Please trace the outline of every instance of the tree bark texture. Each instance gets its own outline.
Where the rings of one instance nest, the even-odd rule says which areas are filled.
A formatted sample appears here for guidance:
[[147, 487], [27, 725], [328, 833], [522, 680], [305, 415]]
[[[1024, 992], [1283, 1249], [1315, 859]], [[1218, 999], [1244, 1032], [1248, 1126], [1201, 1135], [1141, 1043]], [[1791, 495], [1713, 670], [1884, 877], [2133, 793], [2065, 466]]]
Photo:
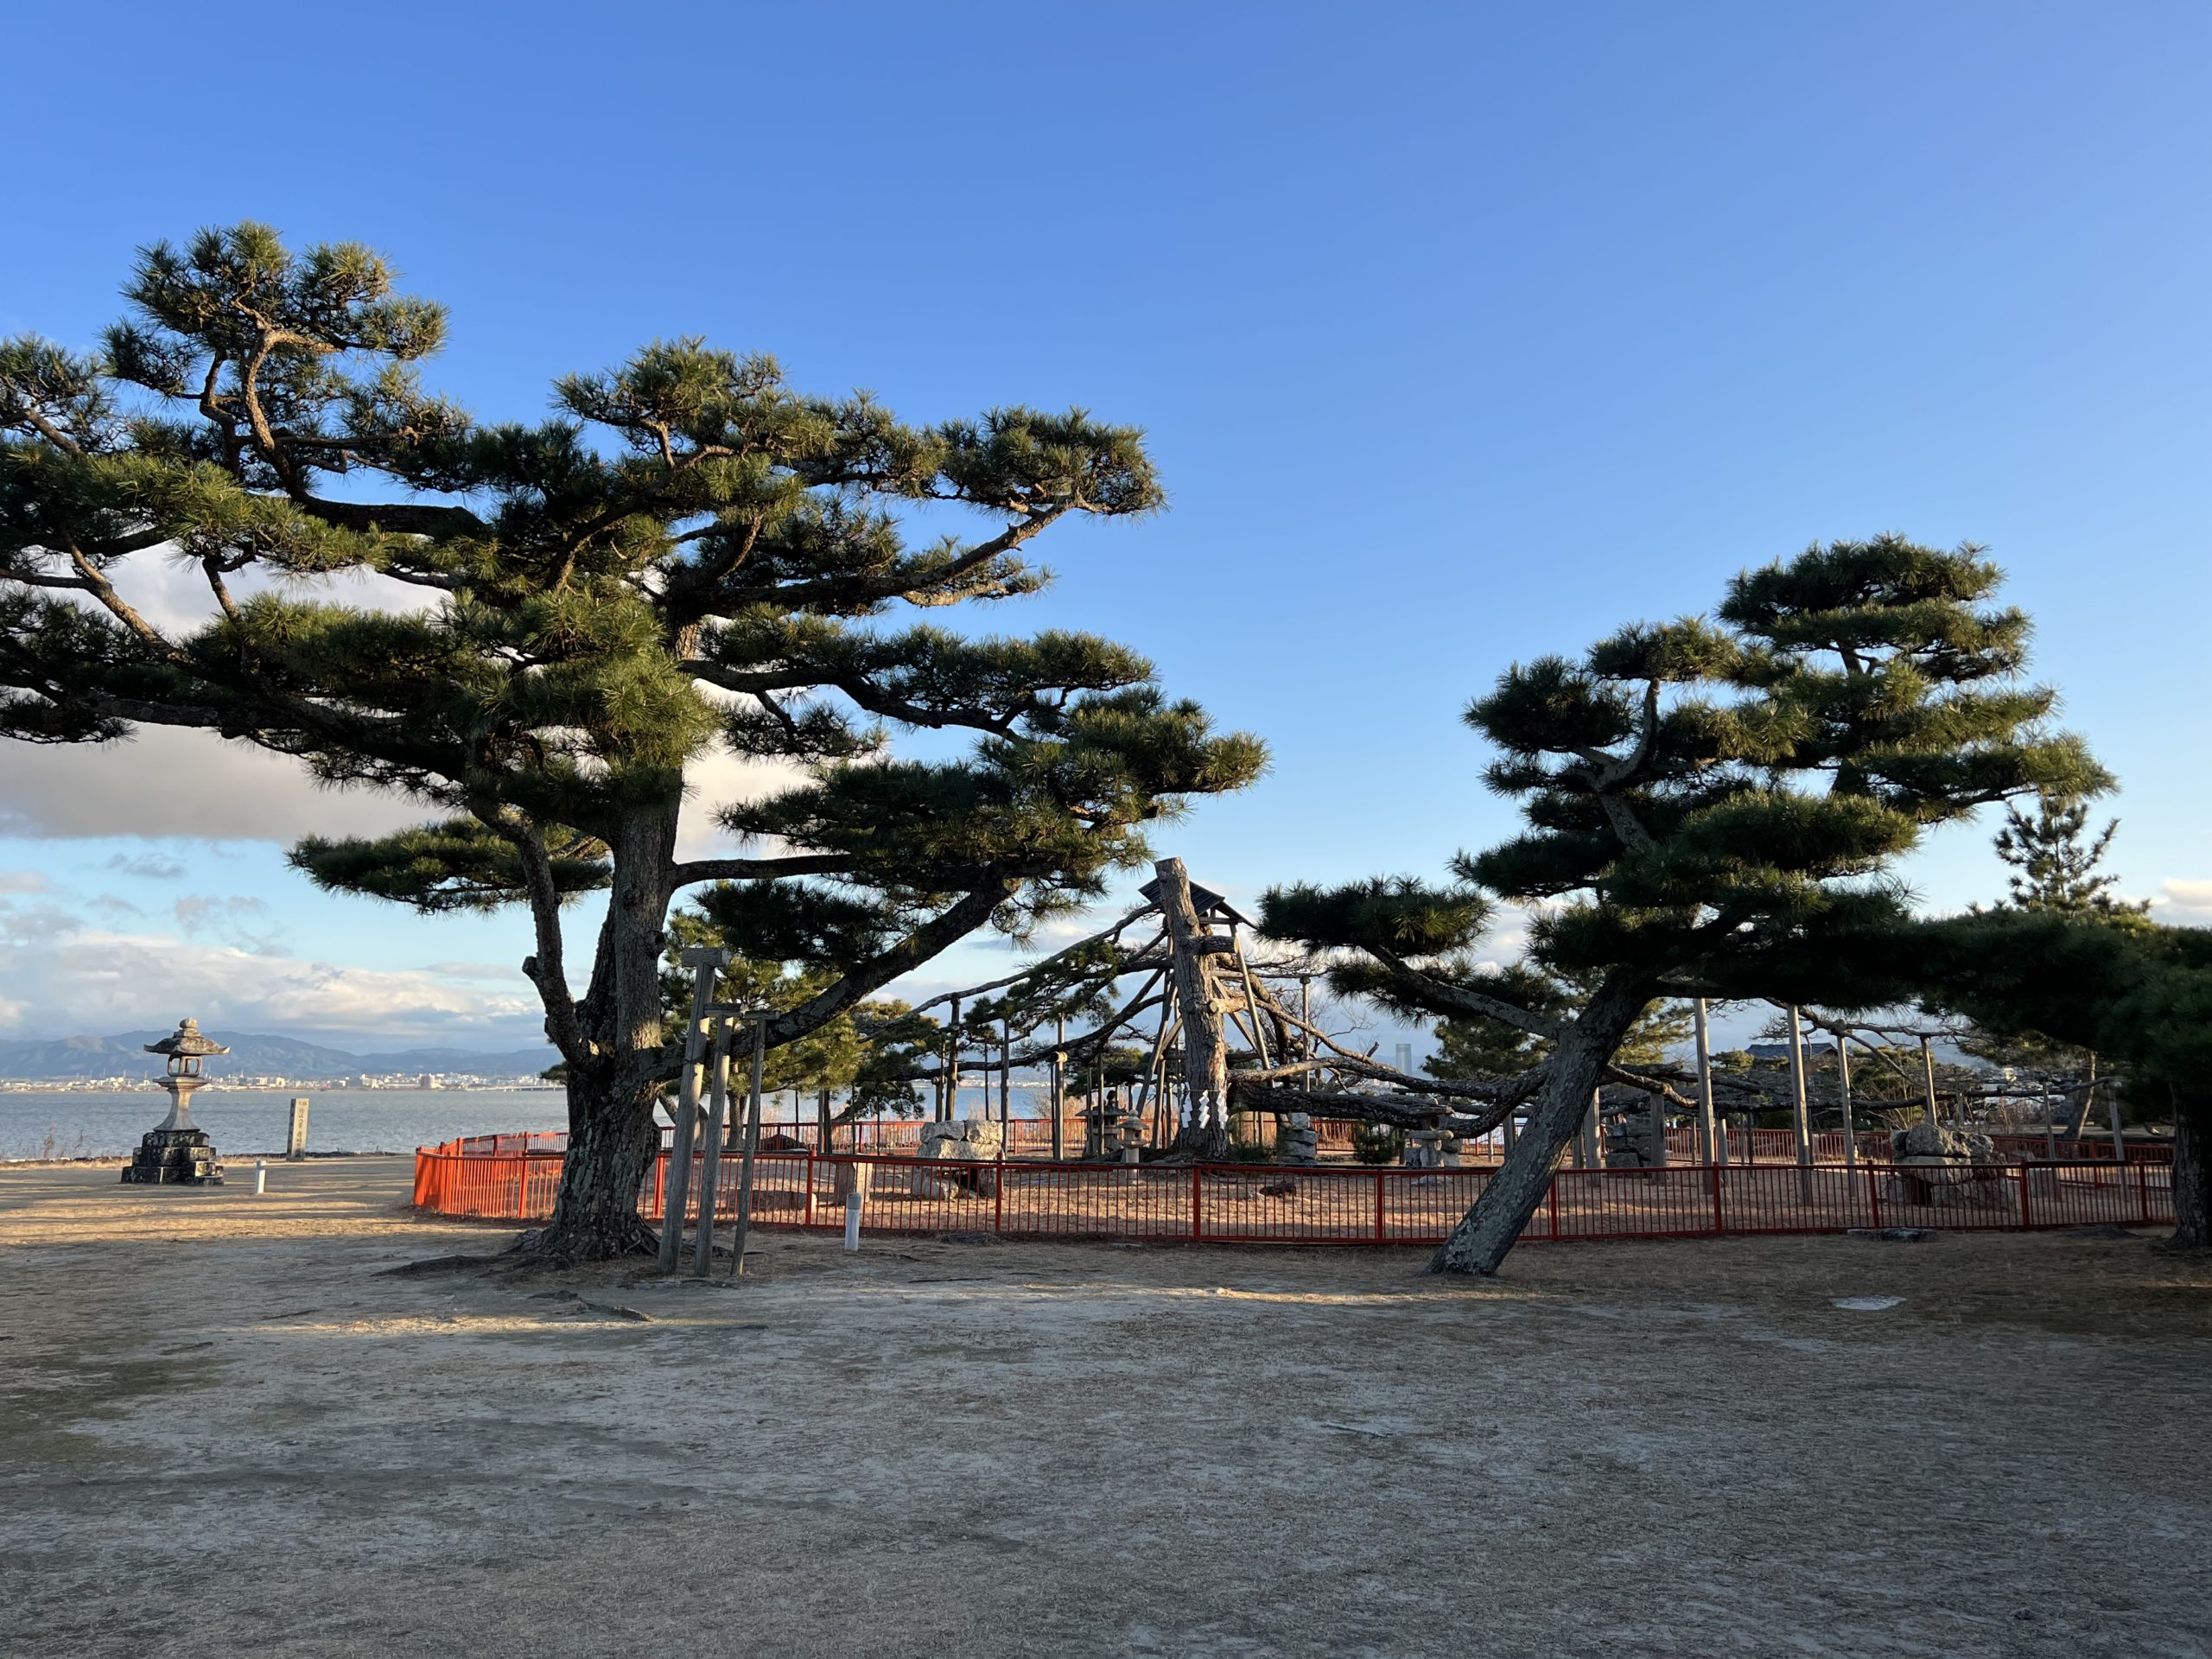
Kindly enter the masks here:
[[2174, 1157], [2171, 1169], [2172, 1195], [2176, 1222], [2174, 1243], [2180, 1247], [2203, 1248], [2212, 1244], [2212, 1095], [2177, 1087], [2174, 1102]]
[[1158, 861], [1158, 899], [1170, 946], [1176, 1002], [1181, 1019], [1185, 1084], [1191, 1100], [1190, 1122], [1179, 1125], [1173, 1143], [1175, 1150], [1215, 1157], [1227, 1152], [1228, 1071], [1224, 1004], [1216, 963], [1229, 944], [1204, 934], [1192, 900], [1187, 871], [1179, 858]]
[[599, 1077], [572, 1074], [569, 1084], [569, 1143], [553, 1217], [529, 1243], [535, 1254], [557, 1263], [610, 1259], [656, 1248], [657, 1236], [638, 1215], [638, 1198], [658, 1148], [659, 1135], [652, 1116], [652, 1093], [626, 1096]]
[[1593, 1091], [1621, 1041], [1655, 995], [1655, 988], [1643, 976], [1608, 976], [1556, 1046], [1548, 1073], [1522, 1132], [1473, 1205], [1432, 1258], [1427, 1271], [1490, 1275], [1497, 1272], [1549, 1189], [1560, 1155], [1579, 1132], [1589, 1110]]
[[[532, 1241], [537, 1254], [559, 1263], [609, 1259], [655, 1246], [655, 1235], [637, 1216], [638, 1195], [659, 1146], [653, 1116], [664, 1022], [659, 979], [681, 790], [664, 804], [632, 810], [610, 844], [613, 866], [606, 918], [601, 929], [589, 989], [578, 1007], [590, 1053], [568, 1060], [569, 1143], [553, 1217]], [[564, 986], [545, 985], [540, 992], [548, 998], [568, 994]]]

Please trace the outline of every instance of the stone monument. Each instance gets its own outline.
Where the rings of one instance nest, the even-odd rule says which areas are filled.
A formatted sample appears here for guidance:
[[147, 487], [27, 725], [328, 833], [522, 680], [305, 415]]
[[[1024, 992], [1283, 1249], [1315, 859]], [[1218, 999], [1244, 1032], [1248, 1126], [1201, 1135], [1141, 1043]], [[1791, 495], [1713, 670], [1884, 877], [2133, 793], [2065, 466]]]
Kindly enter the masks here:
[[1319, 1136], [1312, 1115], [1302, 1112], [1291, 1112], [1281, 1116], [1275, 1145], [1275, 1161], [1281, 1164], [1311, 1165], [1318, 1162]]
[[995, 1168], [1003, 1154], [1003, 1139], [1000, 1124], [987, 1117], [929, 1123], [922, 1128], [918, 1156], [923, 1160], [938, 1160], [951, 1165], [942, 1178], [921, 1177], [988, 1196], [996, 1192]]
[[204, 1058], [230, 1052], [202, 1034], [193, 1019], [186, 1017], [174, 1034], [146, 1047], [147, 1052], [167, 1056], [167, 1075], [156, 1082], [172, 1098], [172, 1108], [162, 1123], [145, 1134], [130, 1165], [121, 1172], [121, 1180], [127, 1184], [222, 1185], [225, 1174], [209, 1136], [191, 1122], [188, 1097], [205, 1084], [200, 1069]]

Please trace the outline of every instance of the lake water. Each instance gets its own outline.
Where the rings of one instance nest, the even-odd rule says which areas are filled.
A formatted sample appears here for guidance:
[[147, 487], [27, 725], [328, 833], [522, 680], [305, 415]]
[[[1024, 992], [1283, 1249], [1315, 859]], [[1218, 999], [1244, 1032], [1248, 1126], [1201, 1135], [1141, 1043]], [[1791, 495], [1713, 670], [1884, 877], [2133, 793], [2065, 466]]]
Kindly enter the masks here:
[[[566, 1128], [566, 1095], [561, 1090], [302, 1090], [310, 1101], [308, 1146], [311, 1152], [406, 1152], [460, 1135]], [[129, 1156], [143, 1135], [166, 1117], [168, 1096], [149, 1090], [109, 1093], [92, 1091], [0, 1092], [0, 1160], [82, 1156]], [[202, 1090], [194, 1097], [191, 1114], [226, 1160], [283, 1152], [289, 1115], [290, 1091]]]
[[[308, 1149], [312, 1152], [408, 1152], [459, 1136], [567, 1128], [566, 1095], [560, 1090], [305, 1090], [309, 1100]], [[111, 1092], [85, 1091], [0, 1091], [0, 1161], [50, 1157], [127, 1157], [168, 1112], [168, 1096], [156, 1090]], [[290, 1091], [201, 1090], [193, 1098], [192, 1115], [226, 1159], [282, 1153], [289, 1119]], [[963, 1086], [957, 1110], [965, 1116], [996, 1111], [996, 1091]], [[793, 1116], [793, 1100], [786, 1093], [764, 1102], [764, 1116], [771, 1123]], [[1017, 1080], [1011, 1106], [1017, 1117], [1034, 1111], [1033, 1096]], [[811, 1097], [798, 1103], [797, 1116], [812, 1122]]]

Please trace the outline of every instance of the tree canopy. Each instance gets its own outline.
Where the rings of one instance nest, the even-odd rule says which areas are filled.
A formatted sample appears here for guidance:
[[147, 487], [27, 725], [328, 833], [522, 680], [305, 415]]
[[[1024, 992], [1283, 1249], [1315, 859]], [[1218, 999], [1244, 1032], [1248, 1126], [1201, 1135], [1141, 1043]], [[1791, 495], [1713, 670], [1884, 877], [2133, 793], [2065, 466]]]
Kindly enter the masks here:
[[[322, 885], [435, 910], [526, 905], [537, 941], [527, 963], [571, 1088], [572, 1147], [550, 1244], [589, 1254], [626, 1242], [663, 1062], [659, 965], [671, 897], [697, 883], [729, 882], [721, 912], [753, 961], [791, 961], [821, 974], [819, 991], [778, 1016], [771, 1042], [795, 1042], [978, 925], [1009, 927], [1098, 893], [1109, 873], [1143, 857], [1141, 829], [1193, 796], [1242, 786], [1264, 765], [1261, 746], [1165, 694], [1136, 652], [1084, 633], [981, 637], [896, 613], [1014, 600], [1046, 583], [1031, 544], [1061, 520], [1153, 512], [1164, 497], [1135, 429], [1014, 405], [925, 426], [903, 423], [871, 396], [801, 393], [774, 360], [683, 339], [652, 342], [614, 368], [557, 378], [550, 418], [483, 421], [420, 380], [447, 327], [442, 307], [398, 292], [385, 261], [354, 243], [291, 250], [266, 226], [244, 224], [144, 249], [125, 290], [132, 313], [89, 353], [24, 336], [0, 345], [0, 734], [35, 742], [111, 741], [145, 722], [199, 728], [296, 757], [319, 779], [402, 791], [438, 817], [398, 836], [307, 842], [295, 861]], [[741, 855], [678, 857], [686, 767], [715, 749], [768, 766], [777, 784], [715, 810]], [[213, 620], [188, 632], [165, 630], [133, 602], [130, 559], [185, 560], [207, 583]], [[575, 992], [562, 934], [564, 906], [603, 889], [607, 915]], [[921, 760], [890, 752], [893, 733], [925, 729], [968, 736], [966, 753]], [[382, 607], [342, 601], [328, 578], [368, 571], [413, 601]], [[982, 518], [982, 534], [908, 540], [908, 517]]]
[[[1766, 997], [1861, 1007], [1894, 1001], [1910, 988], [1892, 945], [1910, 910], [1890, 868], [1932, 828], [2025, 792], [2092, 796], [2109, 782], [2077, 739], [2050, 728], [2054, 693], [2022, 679], [2030, 626], [2023, 612], [1994, 603], [2001, 573], [1973, 546], [1947, 552], [1888, 536], [1824, 545], [1734, 578], [1713, 615], [1627, 626], [1575, 658], [1552, 655], [1515, 665], [1465, 715], [1494, 752], [1484, 780], [1521, 809], [1522, 833], [1454, 861], [1449, 886], [1395, 876], [1331, 887], [1294, 884], [1267, 894], [1262, 921], [1269, 935], [1341, 953], [1332, 982], [1411, 1014], [1491, 1020], [1555, 1045], [1531, 1128], [1437, 1259], [1441, 1268], [1493, 1272], [1540, 1198], [1551, 1160], [1575, 1130], [1595, 1078], [1651, 1001], [1661, 996]], [[1514, 980], [1453, 969], [1500, 915], [1506, 904], [1530, 917], [1530, 966], [1543, 974], [1592, 976], [1594, 988], [1571, 1017], [1521, 1005]]]
[[2131, 1087], [2163, 1089], [2173, 1102], [2176, 1141], [2173, 1185], [2177, 1241], [2198, 1246], [2212, 1240], [2212, 930], [2158, 926], [2130, 915], [2070, 912], [2055, 908], [2009, 908], [1932, 921], [1913, 931], [1907, 940], [1925, 1005], [1968, 1017], [1981, 1029], [2001, 1036], [2027, 1034], [2107, 1055], [2126, 1067]]

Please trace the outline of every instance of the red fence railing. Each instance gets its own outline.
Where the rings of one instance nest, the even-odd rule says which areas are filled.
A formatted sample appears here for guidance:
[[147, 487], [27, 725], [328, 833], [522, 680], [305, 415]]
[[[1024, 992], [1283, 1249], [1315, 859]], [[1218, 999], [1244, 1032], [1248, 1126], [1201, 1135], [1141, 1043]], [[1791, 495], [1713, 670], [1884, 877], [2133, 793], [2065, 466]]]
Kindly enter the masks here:
[[[842, 1227], [844, 1198], [866, 1171], [865, 1230], [878, 1233], [985, 1232], [1044, 1237], [1300, 1243], [1427, 1243], [1442, 1239], [1496, 1173], [1485, 1166], [1419, 1170], [1399, 1167], [966, 1163], [868, 1154], [827, 1156], [802, 1152], [763, 1154], [757, 1159], [751, 1216], [753, 1224]], [[1561, 1170], [1524, 1237], [1561, 1241], [1827, 1232], [1892, 1225], [1946, 1230], [2024, 1230], [2093, 1224], [2156, 1225], [2172, 1222], [2171, 1170], [2157, 1165], [2103, 1163], [1962, 1166], [1676, 1166], [1657, 1170]], [[563, 1155], [552, 1148], [479, 1151], [453, 1141], [417, 1154], [414, 1203], [439, 1214], [512, 1220], [543, 1219], [551, 1214]], [[727, 1154], [716, 1192], [717, 1221], [737, 1216], [736, 1154]], [[642, 1183], [640, 1212], [658, 1220], [666, 1154]]]

